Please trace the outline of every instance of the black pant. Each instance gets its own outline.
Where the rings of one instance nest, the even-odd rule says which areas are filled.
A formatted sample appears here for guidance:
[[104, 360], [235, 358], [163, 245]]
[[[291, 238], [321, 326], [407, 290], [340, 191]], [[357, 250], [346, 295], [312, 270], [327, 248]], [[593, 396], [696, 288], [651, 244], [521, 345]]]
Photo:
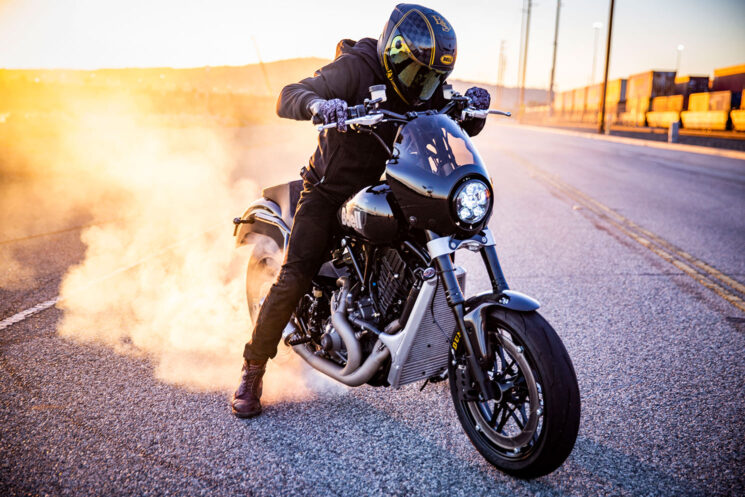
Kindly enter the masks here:
[[298, 204], [284, 262], [276, 282], [272, 286], [261, 307], [254, 328], [251, 339], [245, 346], [244, 355], [245, 360], [262, 361], [275, 356], [282, 332], [303, 295], [308, 292], [312, 280], [323, 262], [330, 239], [337, 226], [336, 213], [339, 206], [306, 183]]

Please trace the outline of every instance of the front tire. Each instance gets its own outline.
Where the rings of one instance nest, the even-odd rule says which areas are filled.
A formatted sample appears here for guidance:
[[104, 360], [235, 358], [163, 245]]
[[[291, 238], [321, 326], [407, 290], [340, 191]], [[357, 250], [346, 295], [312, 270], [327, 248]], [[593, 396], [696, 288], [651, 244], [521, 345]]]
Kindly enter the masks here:
[[483, 457], [500, 470], [519, 478], [533, 478], [549, 474], [560, 466], [572, 451], [578, 433], [580, 420], [580, 396], [575, 373], [570, 359], [560, 339], [549, 323], [536, 312], [521, 312], [495, 307], [490, 310], [485, 323], [489, 354], [489, 362], [485, 372], [501, 393], [499, 399], [482, 402], [475, 395], [475, 384], [470, 380], [465, 357], [452, 355], [449, 374], [451, 393], [459, 420], [470, 440]]

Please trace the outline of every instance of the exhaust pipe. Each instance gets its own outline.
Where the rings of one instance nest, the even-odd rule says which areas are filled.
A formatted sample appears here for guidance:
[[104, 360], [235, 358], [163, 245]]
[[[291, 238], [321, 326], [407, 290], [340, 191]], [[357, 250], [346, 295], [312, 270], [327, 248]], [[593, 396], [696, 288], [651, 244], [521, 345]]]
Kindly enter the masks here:
[[[332, 322], [334, 327], [339, 334], [347, 350], [347, 364], [342, 367], [327, 359], [317, 356], [313, 350], [306, 344], [300, 344], [293, 346], [293, 350], [301, 356], [309, 365], [340, 382], [350, 386], [359, 386], [368, 381], [377, 371], [382, 363], [390, 354], [388, 349], [379, 339], [370, 355], [360, 366], [362, 355], [360, 344], [355, 336], [355, 332], [348, 319], [345, 303], [348, 292], [348, 281], [344, 278], [340, 278], [339, 281], [342, 291], [339, 305], [332, 315]], [[283, 336], [289, 336], [296, 330], [295, 325], [291, 323], [284, 331]]]
[[379, 339], [374, 347], [373, 351], [361, 366], [354, 371], [348, 374], [342, 374], [344, 368], [326, 359], [319, 357], [309, 348], [307, 344], [301, 344], [293, 347], [294, 351], [304, 359], [310, 366], [342, 383], [352, 387], [359, 386], [369, 381], [390, 354], [388, 349]]

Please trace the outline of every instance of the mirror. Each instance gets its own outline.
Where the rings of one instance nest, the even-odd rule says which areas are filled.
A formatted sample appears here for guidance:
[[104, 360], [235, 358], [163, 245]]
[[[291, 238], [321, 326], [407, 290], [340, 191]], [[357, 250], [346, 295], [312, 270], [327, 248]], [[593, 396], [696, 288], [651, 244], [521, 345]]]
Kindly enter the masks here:
[[369, 89], [371, 96], [371, 100], [375, 100], [379, 98], [381, 102], [386, 102], [386, 89], [385, 85], [374, 85], [369, 87]]
[[442, 86], [443, 96], [445, 100], [451, 100], [453, 95], [453, 89], [452, 85], [448, 84], [443, 84]]

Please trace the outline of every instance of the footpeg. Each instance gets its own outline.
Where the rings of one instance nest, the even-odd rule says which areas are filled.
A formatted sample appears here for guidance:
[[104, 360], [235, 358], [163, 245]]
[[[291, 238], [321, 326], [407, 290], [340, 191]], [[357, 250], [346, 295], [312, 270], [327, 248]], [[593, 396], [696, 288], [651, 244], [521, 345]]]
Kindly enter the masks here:
[[310, 342], [312, 338], [305, 336], [297, 336], [297, 334], [295, 334], [290, 337], [289, 338], [287, 342], [289, 346], [294, 346]]

